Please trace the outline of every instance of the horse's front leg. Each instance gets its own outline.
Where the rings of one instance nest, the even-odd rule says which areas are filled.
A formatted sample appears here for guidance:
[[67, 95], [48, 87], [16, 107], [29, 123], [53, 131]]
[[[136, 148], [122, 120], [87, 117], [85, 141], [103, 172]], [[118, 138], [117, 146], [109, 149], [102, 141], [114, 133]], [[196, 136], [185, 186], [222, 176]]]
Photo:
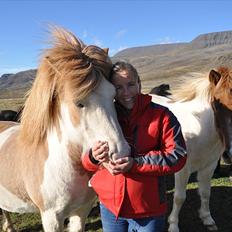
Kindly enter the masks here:
[[175, 189], [173, 201], [173, 206], [172, 211], [168, 219], [169, 224], [169, 228], [168, 231], [171, 232], [179, 232], [178, 221], [179, 223], [179, 213], [182, 206], [186, 198], [186, 188], [190, 174], [186, 166], [181, 170], [181, 171], [175, 174]]
[[211, 185], [210, 181], [213, 175], [215, 167], [216, 167], [217, 163], [216, 161], [209, 166], [199, 171], [198, 172], [199, 192], [199, 193], [201, 200], [201, 206], [199, 211], [199, 215], [203, 223], [207, 228], [210, 231], [217, 231], [217, 227], [216, 224], [211, 215], [209, 207], [209, 202], [211, 189]]
[[2, 210], [3, 218], [3, 222], [2, 227], [3, 231], [8, 232], [13, 232], [17, 231], [13, 228], [13, 224], [10, 217], [9, 212], [8, 212], [4, 210]]
[[76, 211], [75, 215], [71, 216], [69, 219], [68, 232], [81, 232], [85, 231], [85, 223], [88, 216], [96, 199], [95, 195], [90, 201], [85, 204]]
[[64, 218], [62, 214], [55, 211], [51, 209], [48, 210], [40, 212], [41, 213], [41, 217], [44, 230], [44, 232], [63, 232], [64, 222]]

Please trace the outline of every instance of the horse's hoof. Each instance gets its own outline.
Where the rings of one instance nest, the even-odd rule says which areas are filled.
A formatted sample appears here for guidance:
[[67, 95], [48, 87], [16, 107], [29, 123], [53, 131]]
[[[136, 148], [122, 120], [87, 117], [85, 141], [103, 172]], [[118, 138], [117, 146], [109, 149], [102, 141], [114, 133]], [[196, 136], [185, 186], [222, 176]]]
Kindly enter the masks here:
[[168, 227], [168, 232], [179, 232], [179, 227], [175, 224], [170, 224], [169, 229]]
[[212, 225], [206, 225], [208, 231], [218, 231], [218, 229], [216, 225], [214, 224]]

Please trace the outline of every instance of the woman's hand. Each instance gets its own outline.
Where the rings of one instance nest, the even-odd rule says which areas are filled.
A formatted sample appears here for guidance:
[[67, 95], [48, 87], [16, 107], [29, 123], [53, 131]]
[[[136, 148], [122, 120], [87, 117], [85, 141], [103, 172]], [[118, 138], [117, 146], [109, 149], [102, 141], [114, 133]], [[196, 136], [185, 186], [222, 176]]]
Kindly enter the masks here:
[[107, 168], [112, 175], [117, 175], [122, 173], [126, 173], [127, 172], [132, 168], [134, 161], [132, 157], [122, 157], [124, 158], [120, 158], [113, 162], [114, 161], [110, 161]]
[[92, 148], [92, 154], [93, 158], [101, 163], [104, 162], [108, 161], [109, 157], [109, 147], [108, 142], [104, 141], [98, 141]]

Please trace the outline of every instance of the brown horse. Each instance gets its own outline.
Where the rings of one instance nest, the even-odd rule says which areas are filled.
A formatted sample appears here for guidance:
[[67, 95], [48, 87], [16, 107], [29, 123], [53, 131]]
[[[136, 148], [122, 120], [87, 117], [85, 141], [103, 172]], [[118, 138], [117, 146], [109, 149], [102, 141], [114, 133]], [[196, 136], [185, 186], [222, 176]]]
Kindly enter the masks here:
[[179, 212], [186, 197], [186, 188], [190, 174], [193, 172], [197, 172], [199, 188], [199, 192], [201, 199], [201, 206], [199, 211], [199, 215], [203, 223], [212, 231], [216, 231], [217, 227], [211, 215], [209, 206], [210, 192], [210, 181], [219, 158], [224, 149], [223, 157], [227, 163], [232, 163], [232, 76], [232, 72], [227, 68], [220, 68], [217, 70], [211, 70], [207, 75], [200, 73], [192, 73], [187, 76], [186, 81], [183, 80], [182, 85], [178, 86], [175, 91], [172, 90], [172, 98], [153, 95], [153, 101], [158, 102], [170, 108], [177, 117], [181, 124], [184, 137], [187, 145], [188, 157], [185, 167], [179, 172], [175, 174], [175, 189], [172, 212], [169, 217], [169, 232], [179, 232], [178, 221]]
[[225, 163], [230, 164], [232, 163], [232, 71], [225, 67], [220, 67], [217, 73], [214, 70], [214, 77], [213, 78], [217, 81], [217, 85], [213, 86], [214, 97], [212, 99], [212, 105], [214, 110], [215, 116], [215, 122], [221, 139], [224, 145], [225, 149], [222, 156], [224, 160]]
[[[110, 156], [116, 158], [129, 153], [129, 147], [124, 138], [116, 117], [113, 101], [115, 89], [107, 79], [112, 66], [111, 61], [106, 50], [93, 45], [87, 46], [70, 32], [60, 28], [53, 28], [53, 45], [45, 51], [38, 69], [36, 78], [30, 91], [23, 110], [20, 124], [12, 122], [0, 122], [0, 207], [6, 211], [22, 213], [40, 211], [44, 232], [62, 232], [65, 218], [70, 217], [70, 223], [69, 232], [83, 231], [86, 218], [95, 199], [95, 195], [93, 191], [88, 185], [90, 174], [85, 171], [81, 164], [81, 156], [89, 150], [93, 143], [100, 140], [109, 142]], [[5, 217], [4, 230], [13, 231], [8, 212], [4, 212]]]

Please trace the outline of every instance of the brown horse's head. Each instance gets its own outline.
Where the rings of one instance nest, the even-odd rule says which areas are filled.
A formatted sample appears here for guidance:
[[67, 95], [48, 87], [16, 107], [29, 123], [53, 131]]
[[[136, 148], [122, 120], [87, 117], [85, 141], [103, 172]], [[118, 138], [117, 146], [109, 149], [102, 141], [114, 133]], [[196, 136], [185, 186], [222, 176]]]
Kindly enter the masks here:
[[212, 92], [212, 96], [211, 103], [214, 111], [215, 117], [215, 123], [221, 139], [224, 145], [225, 149], [223, 153], [223, 158], [225, 162], [229, 164], [232, 163], [232, 71], [225, 67], [220, 67], [217, 71], [213, 70], [210, 71], [209, 78], [211, 85], [210, 87]]

